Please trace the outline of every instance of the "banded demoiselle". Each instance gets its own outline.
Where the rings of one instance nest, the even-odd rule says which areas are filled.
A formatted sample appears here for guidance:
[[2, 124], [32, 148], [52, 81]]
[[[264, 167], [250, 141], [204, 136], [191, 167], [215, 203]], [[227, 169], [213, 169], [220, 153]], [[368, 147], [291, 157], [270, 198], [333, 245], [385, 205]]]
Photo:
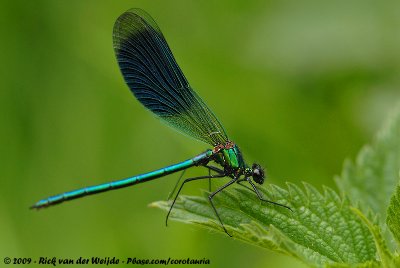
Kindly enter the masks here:
[[[229, 177], [230, 181], [209, 194], [209, 201], [224, 231], [229, 235], [213, 202], [213, 197], [229, 186], [236, 183], [249, 189], [255, 193], [260, 200], [289, 209], [289, 207], [263, 198], [255, 184], [263, 184], [265, 175], [262, 167], [255, 163], [251, 167], [246, 164], [237, 145], [229, 139], [222, 125], [213, 113], [191, 87], [177, 63], [160, 29], [150, 15], [140, 9], [130, 9], [121, 15], [116, 22], [113, 29], [113, 46], [120, 69], [126, 83], [136, 98], [148, 109], [169, 125], [187, 135], [211, 145], [213, 147], [194, 157], [179, 163], [150, 172], [128, 178], [70, 191], [43, 199], [34, 204], [32, 208], [38, 209], [85, 196], [125, 187], [159, 178], [195, 166], [200, 166], [209, 170], [208, 175], [185, 179], [176, 194], [166, 218], [166, 223], [173, 207], [184, 185], [188, 182], [196, 180]], [[247, 182], [251, 187], [241, 184], [241, 182]]]

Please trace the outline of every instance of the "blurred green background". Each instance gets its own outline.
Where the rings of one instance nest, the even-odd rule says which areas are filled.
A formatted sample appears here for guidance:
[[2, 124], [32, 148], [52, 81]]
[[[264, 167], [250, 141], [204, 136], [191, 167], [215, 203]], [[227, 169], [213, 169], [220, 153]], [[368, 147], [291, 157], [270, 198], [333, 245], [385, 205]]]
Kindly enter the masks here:
[[[400, 26], [400, 1], [276, 1], [187, 1], [103, 1], [75, 0], [67, 1], [0, 1], [0, 56], [1, 60], [0, 121], [1, 172], [0, 191], [0, 257], [76, 257], [106, 256], [148, 258], [209, 258], [213, 267], [304, 267], [300, 262], [234, 240], [222, 235], [174, 222], [166, 228], [164, 224], [165, 213], [146, 206], [153, 201], [165, 200], [177, 179], [175, 175], [133, 187], [86, 198], [37, 212], [28, 209], [34, 202], [51, 194], [138, 174], [192, 157], [210, 146], [186, 137], [160, 123], [134, 99], [124, 82], [117, 66], [112, 46], [112, 29], [114, 21], [124, 11], [133, 7], [143, 8], [153, 16], [160, 26], [188, 80], [223, 123], [230, 137], [239, 144], [248, 162], [256, 160], [268, 168], [268, 182], [283, 186], [286, 181], [297, 182], [306, 181], [321, 189], [322, 185], [334, 186], [333, 175], [339, 174], [345, 157], [354, 157], [363, 144], [370, 141], [391, 107], [400, 99]], [[198, 195], [208, 184], [199, 182], [187, 187], [184, 193]], [[200, 170], [191, 170], [188, 175], [205, 174]]]

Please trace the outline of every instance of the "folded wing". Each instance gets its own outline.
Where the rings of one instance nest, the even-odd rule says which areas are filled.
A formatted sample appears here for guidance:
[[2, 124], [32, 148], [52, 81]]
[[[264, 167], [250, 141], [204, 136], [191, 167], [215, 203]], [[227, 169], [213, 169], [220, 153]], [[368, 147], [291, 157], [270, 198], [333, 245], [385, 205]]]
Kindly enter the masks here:
[[194, 91], [190, 86], [174, 57], [163, 35], [154, 20], [145, 11], [138, 9], [131, 9], [121, 15], [114, 24], [113, 39], [114, 48], [121, 72], [131, 91], [142, 104], [167, 123], [183, 133], [212, 145], [224, 144], [228, 139], [223, 127], [214, 114]]

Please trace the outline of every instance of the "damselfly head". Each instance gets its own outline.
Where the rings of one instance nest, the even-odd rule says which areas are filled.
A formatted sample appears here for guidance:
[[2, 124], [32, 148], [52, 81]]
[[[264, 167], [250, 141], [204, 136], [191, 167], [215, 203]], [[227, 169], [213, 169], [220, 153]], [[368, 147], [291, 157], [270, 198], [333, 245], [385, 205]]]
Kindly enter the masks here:
[[264, 182], [265, 175], [264, 170], [259, 164], [255, 163], [252, 166], [252, 177], [255, 182], [259, 184], [263, 184]]

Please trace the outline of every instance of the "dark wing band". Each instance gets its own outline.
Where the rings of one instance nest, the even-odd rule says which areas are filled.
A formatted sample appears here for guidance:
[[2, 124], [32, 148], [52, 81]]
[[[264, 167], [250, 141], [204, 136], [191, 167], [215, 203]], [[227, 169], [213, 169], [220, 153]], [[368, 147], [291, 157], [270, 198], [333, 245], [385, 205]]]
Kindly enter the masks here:
[[224, 144], [228, 139], [224, 129], [213, 113], [192, 89], [178, 65], [163, 35], [154, 20], [145, 11], [138, 9], [131, 9], [121, 15], [115, 23], [113, 33], [113, 43], [120, 69], [127, 84], [137, 99], [147, 108], [170, 125], [182, 132], [197, 139], [213, 145]]

